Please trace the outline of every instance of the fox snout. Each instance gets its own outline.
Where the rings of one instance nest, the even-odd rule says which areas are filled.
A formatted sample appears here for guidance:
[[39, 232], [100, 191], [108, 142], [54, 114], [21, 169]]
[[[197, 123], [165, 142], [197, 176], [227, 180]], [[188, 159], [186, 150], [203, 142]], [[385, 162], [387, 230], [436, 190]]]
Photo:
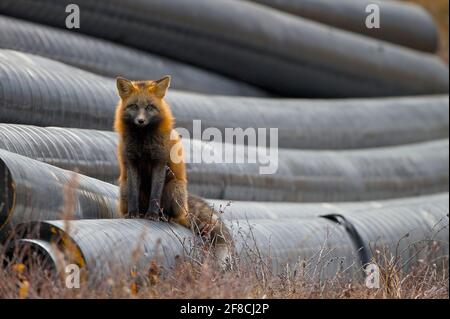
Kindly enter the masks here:
[[137, 109], [132, 111], [133, 112], [134, 112], [133, 116], [134, 120], [134, 124], [139, 127], [144, 127], [148, 125], [150, 123], [152, 115], [147, 109], [148, 108], [138, 106]]
[[143, 127], [144, 126], [148, 125], [148, 119], [147, 119], [143, 116], [138, 116], [135, 120], [135, 122], [134, 120], [135, 125]]

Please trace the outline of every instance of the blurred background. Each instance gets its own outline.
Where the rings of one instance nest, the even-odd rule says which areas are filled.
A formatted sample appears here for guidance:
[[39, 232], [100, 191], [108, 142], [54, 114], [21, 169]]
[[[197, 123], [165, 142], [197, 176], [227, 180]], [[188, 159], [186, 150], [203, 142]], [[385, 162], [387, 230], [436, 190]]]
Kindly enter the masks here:
[[[381, 28], [368, 28], [366, 22], [368, 0], [77, 0], [75, 9], [71, 0], [0, 0], [0, 261], [8, 271], [0, 272], [0, 296], [39, 296], [41, 290], [49, 296], [72, 296], [65, 288], [18, 290], [16, 281], [25, 287], [36, 284], [27, 277], [14, 278], [14, 266], [28, 260], [9, 247], [32, 250], [56, 271], [59, 252], [104, 283], [138, 269], [148, 281], [155, 259], [161, 269], [172, 271], [185, 251], [184, 242], [198, 244], [198, 239], [188, 229], [160, 221], [122, 219], [117, 209], [119, 165], [117, 159], [118, 134], [112, 130], [118, 97], [115, 78], [120, 75], [134, 80], [158, 79], [169, 73], [173, 81], [166, 98], [176, 119], [176, 126], [191, 134], [182, 143], [194, 145], [195, 152], [244, 149], [233, 163], [187, 163], [189, 192], [204, 198], [207, 207], [216, 208], [232, 235], [230, 243], [250, 281], [220, 271], [221, 280], [202, 280], [203, 286], [190, 285], [183, 297], [221, 297], [302, 297], [302, 289], [285, 290], [307, 280], [315, 297], [329, 291], [326, 281], [331, 279], [337, 298], [353, 296], [348, 281], [365, 289], [363, 270], [372, 261], [389, 277], [384, 290], [364, 291], [356, 297], [448, 297], [449, 129], [449, 0], [376, 0], [381, 10]], [[194, 135], [195, 121], [224, 135], [227, 130], [276, 130], [276, 145], [267, 145], [267, 135], [257, 139], [265, 143], [248, 145], [250, 138], [211, 142]], [[267, 176], [260, 173], [261, 164], [248, 161], [249, 149], [266, 154], [274, 147], [277, 170]], [[161, 298], [178, 294], [170, 286], [186, 286], [183, 268], [168, 286], [146, 286], [148, 294]], [[125, 278], [126, 289], [117, 289], [113, 297], [137, 296], [136, 278]], [[102, 297], [109, 288], [81, 289], [81, 296]], [[276, 282], [288, 270], [289, 284]], [[191, 263], [185, 269], [199, 270], [192, 278], [204, 271]], [[134, 252], [131, 248], [137, 242], [143, 245]], [[280, 292], [279, 296], [271, 290], [272, 283]], [[37, 224], [39, 232], [29, 231]]]
[[409, 2], [421, 5], [429, 11], [434, 17], [439, 28], [440, 35], [440, 39], [439, 54], [444, 61], [449, 62], [449, 0], [433, 0], [429, 1], [425, 0], [403, 0], [401, 1]]

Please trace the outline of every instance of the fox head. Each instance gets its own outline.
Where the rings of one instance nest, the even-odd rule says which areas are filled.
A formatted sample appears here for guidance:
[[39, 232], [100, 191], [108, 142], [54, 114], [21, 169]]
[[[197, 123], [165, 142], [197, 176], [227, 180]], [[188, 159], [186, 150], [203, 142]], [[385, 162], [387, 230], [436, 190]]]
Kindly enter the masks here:
[[116, 129], [120, 130], [119, 126], [124, 126], [142, 129], [152, 127], [157, 127], [164, 125], [170, 127], [173, 119], [168, 105], [165, 103], [164, 98], [170, 85], [171, 76], [166, 76], [161, 79], [155, 81], [151, 80], [147, 81], [131, 81], [124, 78], [118, 77], [116, 81], [119, 96], [121, 100], [116, 115]]

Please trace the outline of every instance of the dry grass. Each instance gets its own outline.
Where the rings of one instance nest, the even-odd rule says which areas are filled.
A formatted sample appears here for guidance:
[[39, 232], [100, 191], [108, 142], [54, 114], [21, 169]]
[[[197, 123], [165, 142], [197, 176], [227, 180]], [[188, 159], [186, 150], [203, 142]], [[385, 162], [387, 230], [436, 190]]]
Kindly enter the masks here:
[[[345, 273], [338, 273], [334, 278], [327, 280], [311, 278], [301, 271], [294, 271], [276, 274], [265, 269], [261, 270], [239, 264], [231, 271], [224, 272], [211, 258], [206, 257], [202, 263], [187, 261], [180, 262], [172, 271], [164, 271], [155, 263], [150, 263], [145, 271], [134, 271], [127, 274], [117, 273], [94, 286], [83, 283], [79, 289], [69, 289], [65, 287], [63, 278], [46, 269], [39, 259], [32, 259], [31, 264], [25, 261], [32, 254], [28, 251], [17, 252], [11, 260], [7, 259], [5, 251], [0, 248], [0, 298], [183, 298], [187, 299], [204, 298], [291, 298], [295, 299], [322, 298], [344, 299], [365, 298], [449, 299], [448, 259], [439, 262], [422, 260], [415, 264], [407, 274], [396, 268], [393, 259], [384, 256], [381, 268], [381, 289], [370, 289], [366, 287], [362, 277], [350, 277]], [[439, 54], [445, 61], [449, 61], [448, 29], [449, 23], [449, 0], [404, 0], [421, 4], [432, 13], [439, 25], [441, 36], [441, 45]], [[69, 195], [67, 202], [74, 201]], [[306, 268], [303, 263], [299, 269]]]
[[[58, 275], [44, 267], [44, 263], [38, 258], [26, 261], [31, 252], [24, 249], [16, 252], [12, 259], [5, 259], [5, 253], [0, 254], [0, 264], [4, 264], [0, 271], [0, 298], [172, 298], [179, 299], [216, 298], [276, 298], [299, 299], [321, 298], [344, 299], [404, 298], [413, 299], [449, 299], [448, 259], [437, 261], [421, 260], [410, 267], [407, 274], [398, 269], [396, 259], [385, 255], [380, 255], [381, 283], [380, 289], [370, 289], [366, 287], [361, 273], [351, 275], [345, 272], [336, 273], [335, 277], [327, 280], [311, 277], [305, 269], [312, 268], [304, 261], [292, 270], [278, 274], [272, 273], [268, 268], [252, 266], [266, 264], [266, 261], [254, 260], [251, 268], [238, 261], [232, 271], [223, 271], [208, 254], [204, 254], [203, 262], [188, 260], [181, 261], [171, 270], [164, 270], [153, 261], [149, 263], [147, 269], [126, 272], [117, 270], [94, 284], [82, 280], [80, 289], [69, 289], [65, 287], [64, 275]], [[83, 274], [82, 278], [92, 278], [96, 276], [96, 272]]]
[[[112, 269], [106, 274], [99, 275], [99, 267], [90, 271], [82, 268], [80, 289], [70, 289], [65, 286], [66, 278], [63, 267], [71, 261], [83, 266], [77, 248], [65, 245], [65, 254], [56, 256], [59, 272], [49, 268], [47, 263], [28, 247], [15, 246], [13, 254], [0, 246], [0, 298], [167, 298], [186, 299], [209, 298], [239, 299], [254, 298], [276, 298], [299, 299], [324, 298], [341, 299], [401, 298], [418, 299], [449, 299], [448, 257], [437, 259], [439, 247], [436, 243], [421, 245], [414, 260], [410, 259], [406, 262], [385, 252], [377, 250], [375, 263], [379, 264], [381, 284], [379, 289], [370, 289], [365, 286], [365, 280], [362, 271], [354, 271], [357, 266], [338, 271], [333, 278], [326, 279], [322, 278], [324, 267], [330, 264], [330, 251], [326, 248], [321, 249], [322, 260], [313, 257], [309, 260], [302, 260], [290, 267], [285, 267], [283, 273], [274, 273], [270, 266], [270, 256], [263, 257], [255, 243], [245, 241], [243, 247], [244, 255], [234, 256], [232, 270], [224, 271], [222, 266], [217, 264], [211, 254], [210, 247], [199, 241], [189, 250], [189, 259], [179, 260], [174, 269], [164, 269], [156, 261], [149, 261], [146, 268], [121, 270], [110, 263], [101, 269]], [[78, 183], [75, 174], [65, 189], [65, 199], [61, 218], [67, 222], [66, 232], [70, 231], [69, 222], [75, 207], [73, 190]], [[131, 263], [136, 265], [141, 258], [137, 248]], [[19, 233], [15, 238], [24, 238]], [[34, 232], [28, 229], [29, 235]]]
[[449, 62], [449, 0], [402, 0], [405, 1], [415, 3], [420, 5], [427, 9], [434, 17], [439, 28], [440, 36], [440, 46], [438, 54], [444, 61]]

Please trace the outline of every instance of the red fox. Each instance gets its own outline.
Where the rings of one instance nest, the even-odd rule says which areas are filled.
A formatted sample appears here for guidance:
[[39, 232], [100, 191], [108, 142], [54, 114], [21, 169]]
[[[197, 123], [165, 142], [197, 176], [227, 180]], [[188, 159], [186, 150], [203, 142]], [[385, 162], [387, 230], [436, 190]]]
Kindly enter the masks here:
[[[212, 209], [202, 199], [192, 195], [188, 195], [186, 170], [183, 158], [183, 148], [179, 136], [173, 128], [174, 120], [171, 110], [164, 98], [170, 85], [170, 77], [166, 76], [156, 81], [132, 81], [122, 78], [117, 78], [117, 87], [120, 99], [116, 110], [114, 128], [119, 135], [118, 154], [120, 169], [119, 183], [120, 187], [120, 199], [119, 208], [122, 215], [126, 217], [142, 217], [157, 219], [162, 215], [171, 221], [193, 229], [201, 235], [210, 235], [215, 248], [220, 247], [222, 256], [226, 241], [230, 238], [228, 230], [218, 217], [217, 212]], [[173, 154], [177, 155], [175, 160]]]

